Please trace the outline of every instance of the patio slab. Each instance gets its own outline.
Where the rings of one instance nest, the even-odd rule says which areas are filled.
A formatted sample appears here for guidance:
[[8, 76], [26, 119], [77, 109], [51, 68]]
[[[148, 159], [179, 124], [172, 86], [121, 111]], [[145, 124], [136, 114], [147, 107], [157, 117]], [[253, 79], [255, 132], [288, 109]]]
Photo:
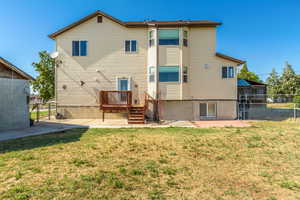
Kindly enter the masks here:
[[225, 127], [229, 126], [236, 127], [247, 127], [252, 125], [245, 121], [230, 120], [214, 121], [164, 121], [160, 123], [151, 122], [146, 124], [128, 124], [126, 119], [116, 120], [107, 120], [103, 121], [99, 119], [67, 119], [65, 120], [50, 120], [42, 121], [38, 123], [34, 126], [26, 129], [3, 131], [0, 134], [0, 141], [38, 135], [53, 133], [64, 131], [75, 128], [156, 128], [179, 127], [199, 128], [220, 127]]

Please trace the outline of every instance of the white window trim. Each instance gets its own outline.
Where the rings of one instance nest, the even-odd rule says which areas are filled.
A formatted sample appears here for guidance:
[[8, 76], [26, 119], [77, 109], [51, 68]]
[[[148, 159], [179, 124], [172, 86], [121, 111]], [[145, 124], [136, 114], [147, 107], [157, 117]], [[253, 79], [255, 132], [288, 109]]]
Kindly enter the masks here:
[[[199, 116], [201, 119], [210, 118], [217, 118], [217, 102], [200, 102], [199, 105]], [[214, 116], [209, 116], [208, 113], [208, 104], [214, 104], [215, 106], [215, 111]], [[201, 116], [200, 113], [201, 113], [200, 108], [200, 104], [206, 104], [206, 116]]]
[[[133, 54], [138, 53], [138, 41], [136, 40], [125, 40], [124, 43], [124, 50], [126, 54]], [[136, 41], [136, 51], [132, 51], [131, 46], [132, 48], [132, 43], [131, 45], [132, 41]], [[129, 51], [126, 51], [126, 41], [129, 41], [130, 42]]]
[[[88, 40], [78, 40], [72, 40], [72, 44], [73, 42], [74, 41], [76, 42], [77, 41], [79, 42], [79, 55], [77, 56], [73, 56], [72, 54], [72, 57], [85, 57], [89, 55], [89, 44]], [[82, 41], [86, 41], [87, 42], [86, 47], [86, 55], [84, 56], [80, 55], [81, 49], [81, 44], [80, 46], [81, 42]], [[73, 44], [72, 46], [72, 53], [73, 51]]]
[[[149, 83], [154, 83], [156, 80], [155, 74], [155, 70], [156, 70], [154, 66], [149, 66], [148, 69], [148, 81]], [[150, 79], [151, 74], [152, 75], [150, 71], [150, 69], [153, 69], [153, 76], [154, 80], [151, 82]]]
[[128, 91], [131, 91], [131, 84], [132, 80], [130, 76], [128, 77], [116, 77], [116, 88], [117, 92], [119, 89], [119, 81], [122, 80], [128, 80], [128, 84], [127, 88], [128, 86]]
[[[225, 67], [227, 68], [227, 77], [221, 77], [224, 79], [231, 79], [236, 77], [236, 68], [234, 66], [222, 66], [222, 68]], [[230, 74], [229, 69], [231, 67], [233, 68], [233, 77], [229, 77]]]

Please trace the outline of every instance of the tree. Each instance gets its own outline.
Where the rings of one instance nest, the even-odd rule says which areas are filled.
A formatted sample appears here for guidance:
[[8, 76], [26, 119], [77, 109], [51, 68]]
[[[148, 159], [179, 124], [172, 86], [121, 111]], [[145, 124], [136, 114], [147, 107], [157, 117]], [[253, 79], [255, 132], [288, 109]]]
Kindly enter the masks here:
[[242, 68], [238, 74], [238, 78], [243, 79], [244, 79], [257, 82], [261, 82], [261, 81], [258, 75], [253, 72], [251, 72], [249, 71], [246, 63], [245, 63]]
[[274, 98], [275, 97], [276, 97], [281, 93], [281, 89], [280, 78], [278, 74], [274, 68], [273, 68], [271, 73], [270, 73], [268, 78], [267, 79], [266, 84], [267, 82], [267, 90], [269, 95]]
[[280, 78], [280, 80], [281, 90], [283, 94], [288, 94], [287, 96], [289, 97], [293, 95], [297, 94], [297, 93], [299, 89], [299, 82], [298, 77], [290, 64], [289, 65], [287, 61], [285, 64], [285, 66], [282, 75]]
[[55, 66], [55, 60], [51, 58], [49, 54], [45, 51], [41, 51], [43, 52], [39, 52], [40, 61], [37, 63], [32, 63], [32, 64], [35, 69], [39, 74], [36, 79], [36, 80], [32, 82], [33, 89], [36, 93], [37, 91], [44, 102], [46, 102], [53, 98], [54, 98], [54, 84], [55, 76], [54, 72]]

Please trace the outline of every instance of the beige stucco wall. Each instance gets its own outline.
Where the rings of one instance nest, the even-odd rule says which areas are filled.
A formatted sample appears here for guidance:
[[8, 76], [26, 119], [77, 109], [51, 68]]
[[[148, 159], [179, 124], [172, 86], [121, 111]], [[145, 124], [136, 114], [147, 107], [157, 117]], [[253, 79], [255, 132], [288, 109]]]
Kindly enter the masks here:
[[[147, 29], [140, 28], [128, 29], [104, 17], [102, 23], [97, 23], [96, 17], [64, 33], [56, 38], [57, 46], [57, 51], [60, 53], [59, 58], [63, 63], [57, 68], [57, 101], [59, 105], [88, 106], [95, 106], [99, 105], [99, 90], [117, 90], [117, 77], [121, 78], [123, 77], [132, 79], [131, 87], [133, 94], [133, 101], [136, 100], [138, 104], [143, 100], [144, 93], [147, 89]], [[72, 57], [72, 40], [88, 40], [88, 55], [80, 57]], [[137, 40], [138, 48], [137, 53], [125, 53], [124, 48], [125, 40]], [[85, 83], [82, 87], [79, 81], [83, 81]], [[62, 89], [64, 84], [67, 89]]]

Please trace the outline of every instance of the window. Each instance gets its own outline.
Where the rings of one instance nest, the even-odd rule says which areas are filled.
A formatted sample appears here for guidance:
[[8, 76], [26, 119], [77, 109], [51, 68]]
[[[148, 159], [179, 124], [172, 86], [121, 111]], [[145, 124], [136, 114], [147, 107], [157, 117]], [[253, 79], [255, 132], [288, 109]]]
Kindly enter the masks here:
[[179, 30], [177, 29], [163, 29], [159, 30], [159, 45], [179, 45]]
[[86, 41], [72, 41], [72, 56], [87, 56], [87, 46], [88, 42]]
[[154, 37], [154, 31], [153, 30], [149, 32], [149, 47], [156, 45], [153, 43], [155, 42]]
[[188, 82], [188, 68], [189, 67], [185, 66], [183, 68], [183, 82], [186, 83]]
[[229, 67], [223, 66], [222, 69], [222, 78], [234, 78], [234, 67], [230, 66]]
[[136, 52], [137, 50], [137, 41], [135, 40], [126, 40], [125, 43], [125, 52]]
[[102, 16], [98, 16], [97, 18], [97, 22], [100, 23], [102, 23]]
[[179, 66], [160, 66], [159, 69], [159, 81], [162, 82], [178, 82], [179, 80]]
[[200, 118], [203, 117], [216, 117], [217, 104], [215, 103], [200, 103]]
[[183, 44], [186, 48], [188, 45], [188, 32], [184, 30], [183, 33]]
[[149, 82], [154, 82], [155, 80], [155, 70], [154, 72], [155, 68], [152, 66], [150, 67], [149, 68]]

